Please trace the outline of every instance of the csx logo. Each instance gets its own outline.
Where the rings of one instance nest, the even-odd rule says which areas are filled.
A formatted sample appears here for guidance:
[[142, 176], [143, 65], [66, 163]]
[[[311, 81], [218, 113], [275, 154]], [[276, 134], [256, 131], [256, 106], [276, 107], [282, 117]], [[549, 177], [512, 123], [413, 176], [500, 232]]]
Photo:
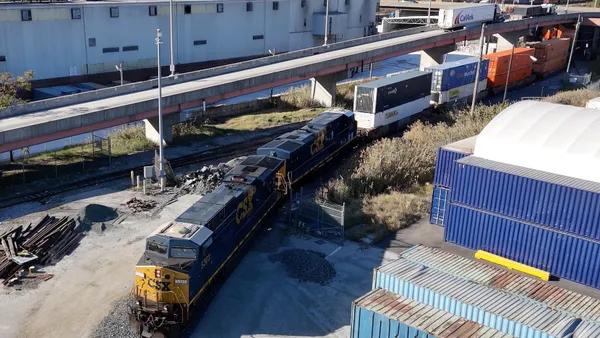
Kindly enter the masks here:
[[163, 281], [159, 281], [152, 279], [148, 279], [148, 286], [156, 290], [161, 291], [170, 291], [169, 287], [170, 283], [170, 282]]
[[326, 130], [325, 128], [317, 133], [315, 138], [310, 148], [311, 154], [312, 155], [314, 155], [320, 151], [324, 149]]
[[239, 203], [237, 208], [236, 215], [236, 221], [238, 225], [242, 220], [246, 218], [248, 214], [252, 211], [253, 207], [253, 196], [256, 190], [255, 186], [251, 188], [247, 193], [243, 201]]
[[395, 88], [393, 89], [388, 91], [388, 95], [396, 94], [397, 92], [397, 88]]

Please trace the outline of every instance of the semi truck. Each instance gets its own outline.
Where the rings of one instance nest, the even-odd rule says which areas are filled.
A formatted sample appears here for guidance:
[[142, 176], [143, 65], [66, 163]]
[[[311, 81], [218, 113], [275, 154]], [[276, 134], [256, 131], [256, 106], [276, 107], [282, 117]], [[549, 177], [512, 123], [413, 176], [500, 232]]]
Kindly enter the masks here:
[[477, 25], [484, 23], [503, 22], [504, 20], [504, 16], [499, 6], [495, 4], [470, 4], [469, 6], [447, 9], [439, 9], [438, 26], [441, 28], [447, 30], [453, 30], [465, 27]]

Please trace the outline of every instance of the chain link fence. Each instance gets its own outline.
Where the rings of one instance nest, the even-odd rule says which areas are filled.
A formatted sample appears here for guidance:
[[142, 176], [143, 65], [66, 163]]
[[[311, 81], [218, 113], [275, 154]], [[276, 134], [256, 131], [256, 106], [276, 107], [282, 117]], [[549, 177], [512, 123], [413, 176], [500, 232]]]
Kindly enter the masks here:
[[63, 149], [52, 152], [48, 152], [34, 155], [30, 154], [29, 147], [14, 151], [19, 157], [7, 162], [0, 163], [0, 186], [6, 187], [11, 185], [30, 182], [43, 179], [50, 179], [70, 175], [84, 171], [112, 166], [112, 156], [111, 141], [110, 137], [102, 137], [92, 134], [84, 143], [66, 147]]
[[345, 236], [344, 230], [345, 208], [345, 204], [340, 205], [327, 201], [320, 196], [313, 193], [305, 195], [302, 189], [298, 192], [292, 193], [292, 201], [291, 226], [300, 232], [323, 238], [343, 245]]

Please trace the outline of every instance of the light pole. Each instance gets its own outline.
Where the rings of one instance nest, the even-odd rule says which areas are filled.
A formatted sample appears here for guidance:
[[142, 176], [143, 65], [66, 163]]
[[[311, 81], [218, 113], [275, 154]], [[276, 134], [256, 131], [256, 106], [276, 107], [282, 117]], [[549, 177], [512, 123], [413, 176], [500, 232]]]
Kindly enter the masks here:
[[123, 71], [123, 64], [122, 61], [119, 65], [115, 65], [115, 68], [119, 71], [120, 75], [120, 85], [122, 86], [124, 84]]
[[473, 93], [472, 102], [470, 112], [471, 116], [474, 112], [475, 104], [476, 102], [478, 85], [479, 79], [479, 75], [481, 67], [481, 62], [483, 54], [483, 42], [486, 25], [487, 24], [483, 23], [481, 28], [481, 32], [479, 46], [480, 52], [478, 62], [477, 64], [475, 77], [476, 81], [474, 86]]
[[157, 79], [158, 83], [158, 109], [159, 131], [159, 173], [158, 177], [160, 183], [161, 191], [164, 191], [165, 187], [164, 163], [163, 140], [163, 131], [162, 108], [162, 101], [161, 74], [160, 51], [160, 46], [162, 43], [161, 38], [162, 34], [159, 28], [156, 31], [156, 39], [155, 39], [157, 47], [157, 63], [158, 75]]
[[572, 59], [573, 55], [576, 43], [577, 43], [578, 36], [581, 22], [581, 16], [579, 16], [578, 19], [576, 26], [575, 33], [572, 44], [571, 49], [569, 56], [566, 73], [568, 77], [568, 73], [569, 75]]
[[173, 0], [169, 0], [169, 21], [170, 29], [169, 27], [170, 33], [170, 75], [173, 76], [175, 75], [174, 55], [173, 40]]
[[567, 0], [566, 4], [565, 13], [566, 14], [568, 14], [569, 0]]
[[327, 40], [329, 28], [328, 26], [329, 20], [329, 0], [326, 0], [326, 4], [325, 23], [325, 29], [324, 42], [324, 46], [328, 45], [327, 44]]
[[431, 0], [429, 0], [428, 5], [428, 11], [427, 22], [427, 26], [431, 25], [430, 24], [431, 7]]

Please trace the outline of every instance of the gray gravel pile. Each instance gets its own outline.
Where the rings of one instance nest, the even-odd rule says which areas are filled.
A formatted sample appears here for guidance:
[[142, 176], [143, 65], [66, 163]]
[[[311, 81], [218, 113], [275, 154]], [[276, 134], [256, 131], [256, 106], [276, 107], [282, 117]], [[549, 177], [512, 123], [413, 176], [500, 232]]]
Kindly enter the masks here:
[[128, 316], [129, 310], [126, 297], [115, 302], [114, 307], [111, 311], [108, 316], [106, 316], [90, 336], [90, 338], [140, 338], [130, 329]]
[[205, 194], [214, 190], [222, 181], [226, 174], [231, 168], [222, 163], [217, 166], [204, 166], [199, 170], [183, 175], [178, 179], [185, 193], [198, 194]]
[[79, 210], [75, 218], [77, 224], [76, 229], [84, 231], [88, 231], [93, 230], [100, 233], [104, 231], [109, 224], [119, 216], [118, 212], [114, 209], [103, 205], [95, 204], [90, 204]]
[[319, 252], [310, 250], [296, 249], [290, 249], [279, 253], [268, 256], [271, 263], [280, 262], [284, 265], [288, 276], [296, 279], [302, 282], [310, 282], [323, 285], [328, 285], [337, 274], [332, 264], [326, 260], [326, 254]]

